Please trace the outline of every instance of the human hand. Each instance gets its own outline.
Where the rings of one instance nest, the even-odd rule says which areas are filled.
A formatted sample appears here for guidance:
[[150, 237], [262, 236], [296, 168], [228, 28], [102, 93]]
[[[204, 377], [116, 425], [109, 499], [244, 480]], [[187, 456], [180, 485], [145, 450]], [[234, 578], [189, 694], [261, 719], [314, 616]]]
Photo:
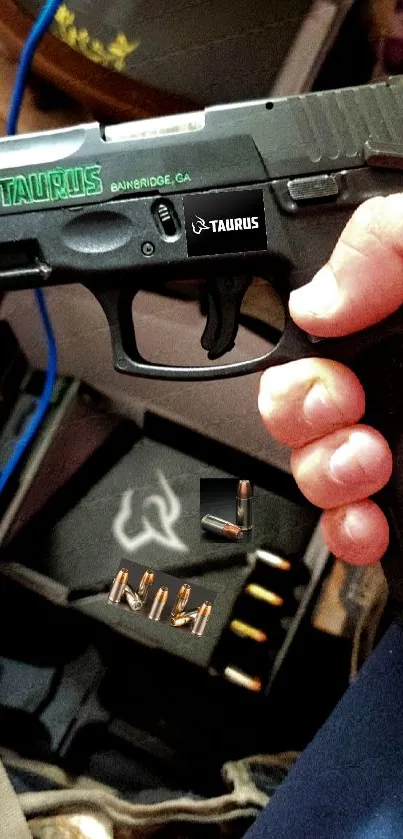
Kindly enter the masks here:
[[[387, 548], [389, 536], [387, 520], [378, 506], [369, 498], [386, 484], [392, 472], [392, 454], [386, 441], [375, 429], [359, 423], [365, 412], [365, 393], [355, 374], [342, 364], [324, 359], [303, 359], [265, 371], [261, 378], [259, 409], [267, 430], [279, 441], [291, 447], [291, 468], [297, 484], [308, 499], [323, 510], [322, 527], [325, 540], [334, 556], [362, 566], [379, 560]], [[320, 337], [341, 337], [374, 324], [398, 309], [403, 304], [403, 193], [386, 197], [378, 197], [364, 203], [356, 211], [344, 230], [328, 262], [307, 285], [290, 295], [290, 313], [296, 323], [307, 332]]]

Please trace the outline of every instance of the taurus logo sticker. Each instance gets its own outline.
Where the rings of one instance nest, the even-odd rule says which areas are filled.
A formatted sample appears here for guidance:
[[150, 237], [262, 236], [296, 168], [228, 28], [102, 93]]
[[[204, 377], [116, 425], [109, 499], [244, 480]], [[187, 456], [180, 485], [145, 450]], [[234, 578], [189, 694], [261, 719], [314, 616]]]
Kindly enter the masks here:
[[136, 535], [129, 536], [125, 528], [132, 514], [133, 489], [125, 491], [122, 497], [120, 508], [112, 524], [113, 533], [121, 548], [132, 554], [136, 553], [140, 548], [152, 542], [160, 544], [169, 549], [187, 553], [189, 549], [173, 531], [173, 526], [179, 518], [181, 511], [181, 504], [161, 470], [157, 470], [158, 478], [163, 494], [153, 494], [145, 498], [142, 505], [143, 511], [154, 505], [158, 511], [160, 523], [160, 529], [156, 529], [150, 522], [146, 515], [142, 515], [143, 530]]
[[196, 215], [195, 217], [196, 219], [196, 223], [192, 223], [192, 229], [194, 234], [198, 235], [200, 234], [202, 230], [210, 230], [210, 226], [206, 223], [204, 219]]

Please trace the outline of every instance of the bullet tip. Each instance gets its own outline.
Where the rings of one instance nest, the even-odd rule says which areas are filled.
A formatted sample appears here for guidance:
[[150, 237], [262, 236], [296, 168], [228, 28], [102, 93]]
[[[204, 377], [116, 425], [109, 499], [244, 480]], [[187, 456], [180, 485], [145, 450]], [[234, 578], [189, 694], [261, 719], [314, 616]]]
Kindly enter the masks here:
[[253, 495], [252, 488], [251, 484], [249, 480], [239, 480], [237, 494], [238, 498], [245, 499], [250, 499]]

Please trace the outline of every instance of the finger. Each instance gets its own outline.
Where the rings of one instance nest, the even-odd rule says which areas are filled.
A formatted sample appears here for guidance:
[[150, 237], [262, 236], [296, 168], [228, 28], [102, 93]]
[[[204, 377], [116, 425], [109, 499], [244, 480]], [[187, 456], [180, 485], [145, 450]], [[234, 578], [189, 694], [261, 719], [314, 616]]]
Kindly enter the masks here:
[[403, 301], [403, 193], [384, 197], [376, 197], [362, 204], [356, 211], [345, 228], [327, 264], [315, 276], [312, 281], [290, 295], [290, 313], [298, 325], [312, 334], [323, 337], [335, 337], [352, 333], [377, 322], [398, 309]]
[[339, 509], [325, 511], [320, 522], [324, 539], [333, 555], [355, 565], [365, 565], [372, 564], [380, 560], [387, 549], [389, 538], [389, 528], [386, 518], [383, 513], [373, 501], [368, 499]]
[[365, 395], [362, 387], [355, 375], [348, 368], [337, 362], [319, 359], [302, 359], [266, 370], [261, 377], [259, 397], [259, 410], [266, 428], [270, 434], [282, 443], [292, 447], [300, 447], [339, 428], [357, 423], [363, 416], [365, 409]]
[[337, 431], [292, 453], [291, 466], [296, 482], [306, 497], [314, 504], [324, 509], [336, 508], [355, 501], [364, 499], [381, 489], [388, 482], [392, 469], [392, 454], [385, 439], [375, 429], [362, 425], [358, 425]]

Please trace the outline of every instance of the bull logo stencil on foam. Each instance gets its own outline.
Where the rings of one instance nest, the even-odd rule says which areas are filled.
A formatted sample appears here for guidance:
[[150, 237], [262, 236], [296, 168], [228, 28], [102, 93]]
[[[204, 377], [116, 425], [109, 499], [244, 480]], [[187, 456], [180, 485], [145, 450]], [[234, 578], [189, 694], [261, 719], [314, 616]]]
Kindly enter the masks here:
[[146, 545], [154, 542], [174, 551], [188, 552], [189, 548], [174, 531], [173, 527], [180, 517], [181, 509], [181, 503], [173, 491], [161, 470], [157, 470], [157, 475], [163, 494], [153, 494], [145, 498], [142, 505], [144, 511], [153, 506], [157, 509], [159, 516], [160, 529], [155, 528], [145, 513], [141, 517], [144, 530], [131, 537], [127, 532], [126, 527], [132, 515], [133, 490], [126, 490], [122, 497], [119, 511], [113, 521], [112, 527], [113, 533], [121, 548], [129, 553], [133, 554]]

